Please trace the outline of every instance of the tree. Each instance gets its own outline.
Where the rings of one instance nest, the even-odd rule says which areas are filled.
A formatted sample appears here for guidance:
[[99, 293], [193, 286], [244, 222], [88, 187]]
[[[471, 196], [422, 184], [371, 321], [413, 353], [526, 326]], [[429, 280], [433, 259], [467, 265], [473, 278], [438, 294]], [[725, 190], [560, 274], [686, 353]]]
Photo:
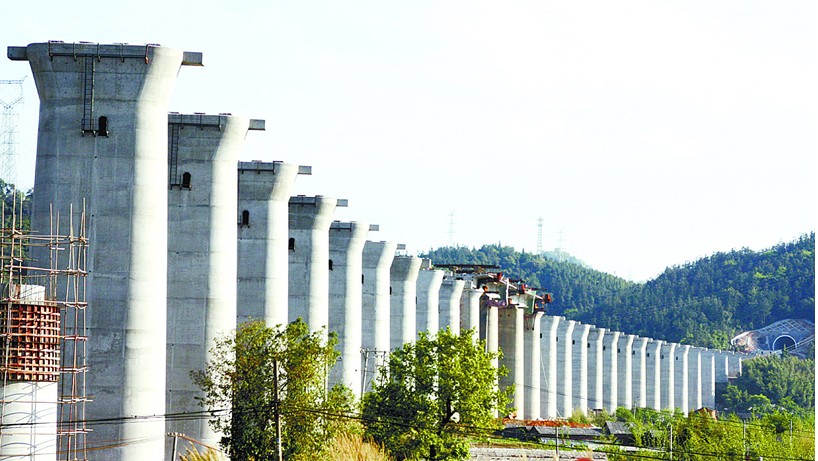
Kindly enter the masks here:
[[210, 421], [214, 430], [224, 434], [220, 445], [234, 461], [250, 461], [275, 459], [277, 451], [275, 420], [277, 391], [282, 431], [282, 450], [286, 460], [311, 459], [322, 452], [335, 432], [344, 426], [333, 420], [351, 413], [353, 402], [352, 392], [341, 385], [327, 391], [325, 387], [326, 372], [336, 361], [339, 354], [333, 349], [337, 341], [334, 334], [330, 334], [328, 341], [324, 341], [321, 332], [310, 333], [306, 324], [299, 319], [283, 328], [271, 328], [258, 321], [241, 324], [234, 333], [219, 340], [213, 350], [214, 358], [204, 370], [191, 372], [192, 380], [203, 390], [202, 405], [211, 411], [230, 408], [230, 412], [218, 412], [219, 417]]
[[505, 414], [513, 388], [498, 389], [496, 385], [498, 378], [507, 372], [504, 368], [496, 369], [491, 362], [501, 354], [485, 352], [485, 342], [475, 342], [473, 330], [462, 331], [459, 336], [446, 329], [432, 337], [422, 331], [418, 340], [395, 350], [390, 355], [387, 368], [382, 369], [370, 393], [363, 398], [363, 416], [367, 434], [380, 443], [399, 460], [427, 459], [432, 460], [464, 459], [468, 458], [468, 444], [463, 436], [489, 434], [500, 427], [496, 414]]

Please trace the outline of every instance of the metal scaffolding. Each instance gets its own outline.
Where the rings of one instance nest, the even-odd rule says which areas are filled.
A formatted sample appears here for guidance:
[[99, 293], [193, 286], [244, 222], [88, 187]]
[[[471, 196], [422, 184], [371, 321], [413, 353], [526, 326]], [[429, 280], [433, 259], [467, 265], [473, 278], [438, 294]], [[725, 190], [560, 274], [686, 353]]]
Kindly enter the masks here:
[[[2, 208], [0, 235], [0, 284], [3, 288], [0, 312], [0, 367], [3, 388], [0, 400], [0, 440], [4, 431], [21, 431], [21, 426], [31, 433], [31, 452], [41, 449], [34, 445], [46, 439], [57, 453], [57, 460], [87, 460], [86, 435], [89, 431], [85, 415], [86, 397], [86, 277], [87, 246], [85, 206], [75, 221], [73, 208], [68, 215], [67, 235], [57, 233], [56, 229], [62, 229], [59, 215], [52, 213], [49, 234], [34, 234], [27, 229], [27, 218], [23, 217], [23, 193], [14, 191], [12, 205], [8, 199]], [[56, 410], [52, 432], [33, 414], [29, 424], [5, 421], [7, 409], [21, 401], [18, 397], [6, 395], [13, 383], [56, 383], [55, 402], [42, 401], [43, 397], [31, 398], [30, 405], [52, 405]], [[33, 254], [48, 255], [48, 261], [33, 260]]]

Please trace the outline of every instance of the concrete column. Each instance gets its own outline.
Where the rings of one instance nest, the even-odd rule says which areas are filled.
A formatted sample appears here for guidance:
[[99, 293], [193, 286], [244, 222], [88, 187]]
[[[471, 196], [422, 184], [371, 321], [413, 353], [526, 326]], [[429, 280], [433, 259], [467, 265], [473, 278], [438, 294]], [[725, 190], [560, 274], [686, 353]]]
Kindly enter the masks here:
[[715, 360], [715, 365], [716, 375], [715, 382], [720, 383], [724, 383], [728, 382], [729, 373], [728, 358], [729, 352], [715, 350], [714, 352]]
[[634, 354], [633, 363], [632, 387], [634, 395], [633, 406], [640, 408], [648, 408], [647, 382], [648, 378], [647, 371], [647, 349], [650, 339], [642, 337], [636, 337], [633, 347]]
[[440, 291], [440, 329], [450, 328], [453, 333], [459, 334], [460, 326], [460, 303], [463, 295], [463, 291], [465, 284], [465, 280], [458, 280], [450, 276], [445, 276]]
[[608, 331], [605, 336], [603, 348], [604, 352], [604, 383], [605, 387], [603, 403], [610, 414], [614, 413], [617, 407], [618, 399], [618, 350], [619, 338], [622, 332], [612, 331]]
[[431, 334], [436, 334], [439, 330], [439, 308], [440, 304], [439, 300], [440, 288], [443, 281], [444, 274], [444, 270], [435, 270], [430, 268], [430, 260], [424, 259], [422, 265], [423, 269], [419, 273], [417, 283], [418, 300], [417, 307], [417, 331], [427, 331]]
[[702, 406], [712, 409], [715, 409], [715, 379], [716, 375], [715, 370], [715, 358], [714, 351], [705, 348], [702, 352]]
[[417, 280], [422, 259], [412, 256], [395, 256], [390, 270], [391, 289], [390, 306], [390, 349], [400, 348], [403, 344], [414, 342], [417, 336], [416, 320]]
[[375, 378], [378, 368], [384, 364], [390, 348], [390, 270], [398, 243], [382, 241], [378, 242], [366, 241], [362, 253], [363, 286], [362, 291], [362, 340], [364, 377], [362, 387], [364, 392], [369, 391], [371, 381]]
[[542, 372], [541, 388], [545, 398], [541, 400], [541, 415], [546, 418], [552, 419], [558, 417], [557, 408], [558, 389], [557, 362], [557, 342], [558, 328], [562, 317], [552, 316], [543, 316], [542, 336], [540, 344], [542, 364], [541, 366]]
[[347, 201], [328, 197], [318, 196], [312, 197], [296, 196], [289, 199], [289, 233], [290, 237], [289, 268], [289, 311], [288, 318], [290, 323], [300, 317], [307, 323], [311, 332], [323, 330], [326, 336], [329, 320], [329, 230], [332, 220], [332, 216], [337, 206], [347, 206]]
[[[495, 306], [486, 307], [487, 314], [486, 348], [489, 353], [495, 353], [499, 351], [499, 308]], [[499, 367], [499, 360], [495, 358], [496, 359], [492, 359], [492, 364], [495, 368]]]
[[578, 409], [584, 414], [588, 415], [588, 339], [591, 325], [577, 323], [575, 326], [572, 341], [572, 354], [573, 370], [572, 374], [573, 392], [573, 406], [574, 410]]
[[734, 352], [729, 352], [727, 356], [727, 372], [729, 378], [735, 378], [741, 376], [742, 372], [742, 356]]
[[[190, 370], [201, 370], [214, 358], [210, 352], [218, 337], [235, 329], [237, 316], [237, 239], [236, 210], [238, 183], [236, 167], [248, 130], [264, 130], [264, 121], [228, 115], [186, 115], [171, 113], [168, 117], [168, 169], [176, 174], [169, 178], [167, 233], [168, 237], [166, 405], [166, 413], [201, 412], [201, 406], [195, 398], [203, 395], [190, 379]], [[167, 432], [181, 432], [209, 444], [217, 444], [222, 435], [213, 432], [206, 419], [166, 420]]]
[[238, 162], [238, 217], [237, 322], [242, 323], [252, 319], [264, 320], [267, 326], [286, 325], [288, 321], [288, 277], [289, 270], [288, 263], [289, 253], [288, 204], [293, 184], [298, 174], [311, 175], [311, 167], [279, 162]]
[[686, 415], [689, 410], [689, 361], [690, 345], [678, 345], [676, 351], [674, 359], [675, 363], [675, 400], [676, 408], [681, 409]]
[[525, 401], [525, 363], [524, 342], [524, 310], [513, 308], [499, 309], [499, 346], [504, 355], [500, 363], [509, 369], [509, 374], [499, 379], [501, 387], [506, 387], [514, 383], [515, 389], [512, 404], [520, 417], [523, 412]]
[[633, 389], [632, 385], [633, 377], [633, 359], [635, 352], [633, 349], [633, 344], [636, 337], [633, 335], [621, 335], [617, 349], [618, 365], [618, 406], [629, 409], [633, 409]]
[[479, 333], [480, 319], [480, 299], [483, 290], [472, 287], [470, 281], [466, 281], [464, 285], [463, 292], [461, 299], [460, 314], [460, 329], [475, 329], [475, 338], [477, 338]]
[[646, 389], [648, 401], [648, 407], [659, 412], [662, 408], [662, 394], [664, 390], [662, 381], [663, 377], [662, 368], [662, 348], [665, 341], [651, 339], [647, 348], [646, 359]]
[[691, 347], [689, 352], [688, 359], [688, 411], [696, 410], [702, 408], [702, 390], [702, 349], [697, 347]]
[[535, 420], [541, 418], [541, 391], [540, 370], [542, 365], [540, 344], [541, 340], [541, 327], [543, 312], [536, 312], [532, 314], [524, 316], [524, 344], [525, 366], [525, 378], [524, 401], [526, 406], [522, 416], [526, 419]]
[[572, 381], [573, 369], [572, 356], [573, 358], [573, 334], [576, 321], [570, 320], [562, 320], [559, 325], [557, 340], [558, 368], [557, 372], [558, 380], [557, 393], [558, 391], [558, 411], [563, 417], [568, 418], [573, 414], [573, 385]]
[[662, 393], [662, 409], [666, 409], [673, 410], [677, 407], [675, 399], [676, 392], [675, 375], [675, 371], [676, 349], [679, 345], [675, 343], [664, 343], [661, 349], [661, 369], [662, 377], [661, 381]]
[[362, 284], [363, 280], [362, 253], [369, 231], [377, 231], [379, 226], [355, 222], [336, 222], [331, 223], [329, 231], [329, 259], [330, 263], [329, 280], [329, 330], [338, 333], [338, 343], [336, 347], [341, 353], [340, 360], [330, 373], [329, 385], [342, 384], [350, 388], [356, 396], [360, 397], [362, 370], [361, 354], [362, 344]]
[[592, 327], [589, 333], [588, 346], [589, 357], [588, 365], [590, 409], [598, 410], [603, 408], [603, 378], [604, 346], [603, 342], [605, 335], [606, 329]]
[[[140, 46], [50, 42], [8, 48], [8, 58], [18, 61], [29, 61], [40, 98], [37, 152], [31, 222], [31, 228], [41, 233], [68, 234], [72, 207], [75, 221], [85, 206], [88, 227], [86, 234], [92, 242], [87, 257], [87, 302], [94, 308], [87, 313], [88, 355], [87, 394], [95, 397], [87, 406], [87, 419], [127, 418], [125, 423], [98, 426], [87, 437], [89, 444], [111, 447], [95, 453], [97, 459], [118, 460], [164, 459], [164, 419], [158, 418], [129, 423], [130, 417], [164, 414], [166, 390], [167, 244], [167, 112], [172, 90], [181, 65], [202, 65], [202, 55], [154, 45]], [[31, 257], [40, 261], [49, 261], [48, 247], [32, 248]], [[60, 228], [51, 228], [51, 211], [60, 217]], [[124, 440], [144, 443], [120, 445]]]

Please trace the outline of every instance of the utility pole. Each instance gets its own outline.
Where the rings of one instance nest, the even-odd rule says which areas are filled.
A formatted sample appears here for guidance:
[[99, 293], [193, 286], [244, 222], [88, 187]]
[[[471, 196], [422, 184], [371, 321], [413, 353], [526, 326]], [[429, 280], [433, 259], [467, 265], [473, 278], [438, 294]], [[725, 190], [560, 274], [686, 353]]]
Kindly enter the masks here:
[[277, 360], [273, 359], [274, 372], [273, 376], [274, 382], [274, 406], [275, 428], [276, 434], [277, 456], [278, 461], [283, 461], [283, 457], [281, 435], [281, 427], [279, 403], [278, 371]]

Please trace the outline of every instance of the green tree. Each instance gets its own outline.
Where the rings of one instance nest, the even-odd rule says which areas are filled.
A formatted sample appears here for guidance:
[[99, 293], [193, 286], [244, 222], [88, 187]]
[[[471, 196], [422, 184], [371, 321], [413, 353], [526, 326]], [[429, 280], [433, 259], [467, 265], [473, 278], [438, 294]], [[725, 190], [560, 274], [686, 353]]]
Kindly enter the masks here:
[[253, 461], [275, 459], [277, 449], [275, 428], [276, 386], [275, 370], [278, 369], [277, 386], [282, 432], [282, 449], [286, 460], [311, 459], [321, 455], [336, 431], [344, 428], [336, 419], [346, 421], [345, 416], [352, 412], [353, 400], [351, 392], [343, 386], [337, 386], [328, 391], [325, 387], [326, 372], [336, 361], [339, 354], [333, 349], [337, 341], [333, 333], [326, 342], [321, 332], [310, 333], [306, 324], [299, 319], [283, 328], [271, 328], [258, 321], [241, 324], [234, 333], [219, 340], [213, 349], [214, 357], [205, 370], [191, 372], [192, 380], [203, 390], [202, 405], [210, 411], [229, 408], [230, 412], [218, 412], [219, 417], [210, 422], [214, 430], [225, 435], [219, 444], [232, 459], [238, 461]]
[[422, 331], [416, 342], [403, 345], [391, 353], [388, 363], [388, 371], [382, 369], [370, 393], [363, 398], [363, 416], [367, 434], [380, 443], [399, 460], [441, 460], [464, 459], [468, 458], [468, 442], [464, 437], [490, 433], [501, 426], [495, 414], [505, 414], [514, 388], [498, 389], [496, 385], [498, 378], [507, 372], [504, 368], [496, 369], [491, 362], [500, 355], [486, 352], [484, 342], [475, 342], [473, 330], [462, 331], [458, 336], [447, 328], [433, 337]]

